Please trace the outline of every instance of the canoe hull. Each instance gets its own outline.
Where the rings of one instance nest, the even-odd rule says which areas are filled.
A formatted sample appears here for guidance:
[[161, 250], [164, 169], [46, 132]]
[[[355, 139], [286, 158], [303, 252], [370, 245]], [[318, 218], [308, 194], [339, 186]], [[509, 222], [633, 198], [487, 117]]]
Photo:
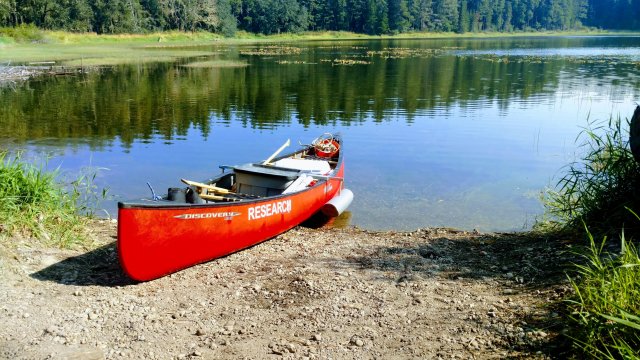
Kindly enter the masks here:
[[309, 218], [342, 190], [344, 169], [341, 163], [334, 176], [300, 192], [245, 202], [231, 203], [216, 203], [185, 206], [134, 206], [120, 205], [118, 213], [118, 252], [122, 267], [128, 276], [135, 280], [142, 281], [152, 280], [194, 265], [227, 255], [267, 240], [296, 226]]

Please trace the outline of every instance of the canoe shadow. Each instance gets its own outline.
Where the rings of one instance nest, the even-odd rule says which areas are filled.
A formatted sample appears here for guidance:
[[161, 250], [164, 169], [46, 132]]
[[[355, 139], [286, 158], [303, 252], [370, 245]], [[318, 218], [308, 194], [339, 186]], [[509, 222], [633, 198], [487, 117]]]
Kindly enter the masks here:
[[301, 223], [300, 226], [307, 228], [313, 229], [332, 228], [346, 228], [350, 226], [352, 214], [350, 211], [346, 211], [337, 217], [329, 217], [325, 215], [320, 211], [313, 215], [308, 219]]
[[116, 242], [114, 242], [95, 249], [81, 255], [70, 257], [29, 275], [33, 278], [42, 281], [50, 281], [65, 285], [86, 286], [101, 286], [110, 287], [131, 285], [137, 283], [126, 276], [120, 265], [117, 256]]

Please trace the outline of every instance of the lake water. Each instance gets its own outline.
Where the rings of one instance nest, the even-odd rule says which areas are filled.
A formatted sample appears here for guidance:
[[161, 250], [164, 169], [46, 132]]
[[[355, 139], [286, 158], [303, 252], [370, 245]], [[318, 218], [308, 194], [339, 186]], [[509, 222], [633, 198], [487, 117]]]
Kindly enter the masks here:
[[109, 189], [112, 199], [102, 204], [105, 214], [116, 215], [116, 201], [150, 194], [147, 181], [161, 194], [184, 178], [200, 180], [219, 172], [218, 165], [243, 163], [265, 158], [287, 140], [306, 142], [325, 132], [341, 132], [346, 142], [346, 186], [356, 194], [348, 216], [349, 223], [363, 228], [408, 230], [430, 226], [446, 226], [484, 231], [526, 230], [543, 211], [539, 198], [541, 191], [555, 183], [564, 165], [576, 159], [579, 149], [576, 138], [589, 121], [606, 121], [611, 116], [631, 116], [640, 91], [640, 37], [526, 37], [491, 39], [343, 41], [201, 47], [209, 56], [108, 67], [77, 77], [49, 77], [0, 88], [0, 147], [50, 155], [49, 166], [72, 176], [88, 166], [98, 170], [96, 184]]

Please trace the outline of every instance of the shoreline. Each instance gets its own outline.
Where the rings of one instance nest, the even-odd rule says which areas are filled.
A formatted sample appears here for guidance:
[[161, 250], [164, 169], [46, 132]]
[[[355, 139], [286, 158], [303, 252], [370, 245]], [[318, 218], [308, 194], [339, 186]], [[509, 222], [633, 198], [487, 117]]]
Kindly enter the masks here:
[[21, 242], [12, 247], [1, 245], [0, 319], [6, 327], [0, 328], [0, 358], [82, 357], [100, 359], [149, 358], [153, 359], [218, 358], [324, 358], [453, 357], [497, 358], [510, 357], [545, 358], [563, 353], [564, 346], [556, 304], [569, 290], [564, 271], [570, 259], [566, 243], [529, 233], [487, 234], [440, 228], [419, 229], [411, 232], [361, 230], [356, 228], [315, 230], [299, 227], [248, 249], [146, 283], [134, 283], [125, 277], [118, 265], [115, 244], [116, 225], [112, 221], [94, 220], [90, 226], [94, 243], [85, 250], [63, 250]]
[[[63, 62], [71, 60], [84, 61], [89, 64], [96, 59], [103, 59], [105, 64], [117, 64], [154, 56], [164, 58], [170, 57], [189, 56], [211, 54], [211, 52], [190, 52], [184, 49], [215, 45], [226, 46], [277, 43], [291, 43], [323, 41], [407, 40], [454, 39], [490, 39], [528, 37], [601, 36], [639, 36], [640, 32], [618, 32], [598, 30], [585, 30], [581, 31], [564, 31], [518, 32], [505, 33], [497, 32], [469, 33], [447, 33], [419, 32], [394, 35], [371, 35], [343, 32], [309, 32], [298, 34], [263, 35], [240, 32], [234, 37], [226, 38], [219, 34], [203, 32], [190, 33], [173, 31], [145, 34], [124, 34], [100, 35], [93, 33], [74, 33], [58, 31], [41, 31], [41, 39], [28, 42], [17, 42], [13, 39], [0, 37], [0, 62], [11, 63], [23, 63], [33, 61], [50, 61]], [[133, 60], [127, 51], [136, 51]], [[182, 48], [180, 52], [171, 50], [173, 48]]]
[[371, 35], [343, 32], [307, 32], [300, 34], [263, 35], [240, 32], [235, 37], [227, 38], [215, 33], [199, 32], [190, 33], [173, 31], [145, 34], [120, 34], [100, 35], [93, 33], [76, 33], [40, 30], [43, 39], [26, 43], [0, 36], [0, 86], [28, 80], [43, 75], [72, 75], [96, 70], [103, 66], [156, 61], [171, 61], [186, 57], [211, 56], [218, 53], [214, 50], [204, 50], [203, 46], [226, 46], [295, 43], [323, 41], [418, 40], [441, 40], [519, 38], [582, 36], [640, 36], [640, 32], [620, 32], [600, 30], [518, 32], [448, 33], [419, 32], [393, 35]]

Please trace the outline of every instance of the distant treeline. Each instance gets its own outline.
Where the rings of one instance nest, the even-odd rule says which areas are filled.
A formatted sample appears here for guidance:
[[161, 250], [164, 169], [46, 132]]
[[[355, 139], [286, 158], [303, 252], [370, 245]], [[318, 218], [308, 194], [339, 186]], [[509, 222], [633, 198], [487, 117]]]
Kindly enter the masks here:
[[99, 33], [135, 33], [170, 30], [194, 31], [203, 30], [232, 35], [239, 29], [255, 33], [269, 34], [287, 32], [334, 30], [371, 34], [389, 34], [416, 31], [452, 31], [461, 32], [535, 30], [568, 30], [588, 26], [610, 29], [637, 29], [640, 21], [640, 0], [38, 0], [0, 0], [0, 26], [10, 27], [31, 24], [44, 29], [57, 29], [80, 32], [91, 31]]

